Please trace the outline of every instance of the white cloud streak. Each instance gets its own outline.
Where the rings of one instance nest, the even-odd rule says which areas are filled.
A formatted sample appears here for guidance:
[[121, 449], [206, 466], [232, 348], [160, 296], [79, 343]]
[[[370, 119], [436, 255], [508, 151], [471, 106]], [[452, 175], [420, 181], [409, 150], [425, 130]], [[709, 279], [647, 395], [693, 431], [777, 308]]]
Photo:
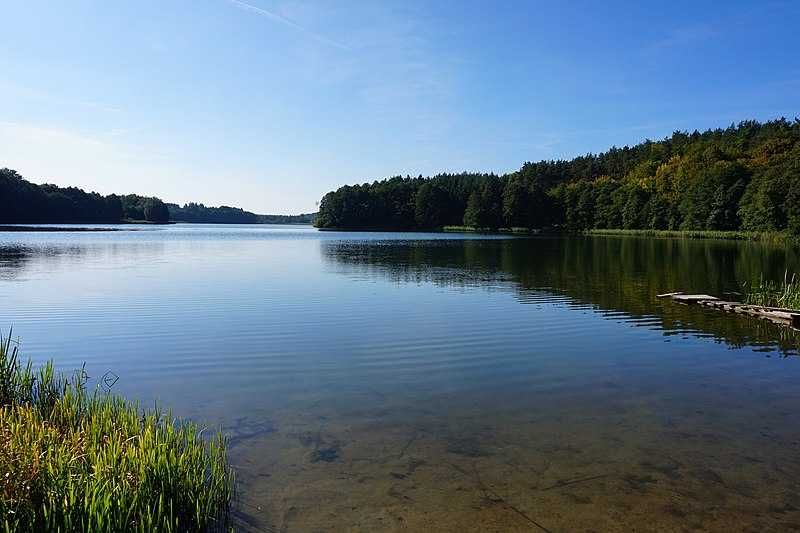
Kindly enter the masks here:
[[256, 6], [252, 5], [241, 0], [227, 0], [227, 2], [241, 9], [264, 17], [284, 25], [297, 31], [316, 41], [343, 50], [350, 50], [350, 47], [340, 42], [333, 40], [306, 28], [281, 15]]

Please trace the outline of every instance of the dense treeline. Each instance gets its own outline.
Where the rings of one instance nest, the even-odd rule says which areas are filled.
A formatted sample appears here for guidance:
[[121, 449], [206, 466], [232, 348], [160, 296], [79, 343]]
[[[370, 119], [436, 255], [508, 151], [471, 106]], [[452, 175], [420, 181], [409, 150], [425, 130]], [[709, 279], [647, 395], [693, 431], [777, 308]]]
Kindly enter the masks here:
[[176, 204], [167, 203], [170, 220], [178, 222], [203, 223], [234, 224], [309, 224], [313, 222], [315, 214], [285, 215], [260, 215], [238, 208], [226, 206], [214, 207], [208, 207], [200, 203], [188, 203], [182, 207]]
[[434, 229], [449, 225], [462, 225], [492, 229], [503, 227], [547, 228], [552, 227], [579, 230], [598, 228], [776, 231], [787, 230], [800, 235], [800, 120], [781, 119], [764, 123], [750, 121], [701, 133], [676, 132], [661, 141], [648, 141], [570, 160], [526, 162], [519, 171], [501, 177], [490, 174], [444, 174], [428, 178], [396, 177], [364, 185], [345, 186], [324, 196], [316, 223], [319, 227], [407, 229]]
[[5, 168], [0, 170], [0, 223], [48, 223], [71, 222], [83, 223], [119, 221], [123, 215], [122, 200], [117, 195], [102, 196], [96, 193], [87, 193], [80, 189], [72, 187], [63, 188], [48, 184], [38, 185], [26, 181], [15, 171]]
[[293, 215], [258, 215], [258, 223], [269, 224], [313, 224], [317, 215], [316, 213], [303, 213], [305, 214]]
[[251, 224], [258, 223], [258, 215], [244, 210], [240, 208], [235, 208], [226, 206], [214, 207], [206, 207], [205, 205], [196, 203], [189, 203], [181, 207], [176, 204], [167, 204], [170, 219], [174, 221], [194, 223], [234, 223]]
[[318, 227], [406, 229], [421, 228], [435, 228], [447, 225], [459, 225], [463, 223], [468, 212], [477, 216], [486, 216], [468, 208], [473, 196], [485, 190], [495, 192], [502, 189], [501, 179], [494, 175], [461, 173], [463, 174], [443, 174], [428, 178], [395, 177], [370, 184], [346, 186], [326, 195], [322, 201], [316, 223]]
[[176, 204], [168, 204], [157, 198], [132, 194], [120, 196], [114, 194], [103, 196], [94, 192], [88, 193], [79, 188], [71, 187], [64, 188], [49, 184], [37, 185], [26, 180], [14, 170], [3, 168], [0, 172], [0, 223], [11, 224], [40, 223], [119, 223], [125, 221], [162, 223], [171, 222], [238, 223], [250, 224], [263, 223], [279, 224], [284, 223], [312, 223], [316, 214], [286, 215], [260, 215], [232, 207], [207, 207], [202, 204], [190, 203], [181, 207]]
[[26, 180], [14, 170], [3, 168], [0, 172], [0, 223], [117, 223], [126, 219], [139, 221], [166, 222], [170, 219], [166, 206], [160, 199], [133, 195], [119, 196], [115, 194], [104, 196], [94, 192], [88, 193], [76, 187], [60, 187], [50, 184], [37, 185]]
[[152, 197], [144, 197], [132, 194], [122, 196], [122, 202], [124, 215], [124, 219], [131, 221], [144, 221], [158, 223], [167, 223], [170, 219], [170, 214], [166, 205], [162, 200]]

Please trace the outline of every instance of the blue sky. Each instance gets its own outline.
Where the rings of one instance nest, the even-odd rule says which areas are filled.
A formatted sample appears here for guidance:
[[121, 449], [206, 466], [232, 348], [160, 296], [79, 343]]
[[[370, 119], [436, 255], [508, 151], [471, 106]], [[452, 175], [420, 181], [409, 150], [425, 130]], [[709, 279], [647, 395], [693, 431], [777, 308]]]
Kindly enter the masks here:
[[527, 160], [562, 158], [665, 136], [676, 130], [725, 126], [737, 120], [800, 116], [800, 46], [797, 39], [800, 2], [638, 2], [338, 1], [210, 0], [70, 1], [0, 0], [3, 29], [0, 35], [0, 165], [14, 168], [33, 181], [75, 185], [100, 192], [153, 194], [169, 201], [235, 205], [261, 213], [312, 212], [324, 193], [339, 186], [398, 174], [427, 175], [442, 171], [513, 171]]

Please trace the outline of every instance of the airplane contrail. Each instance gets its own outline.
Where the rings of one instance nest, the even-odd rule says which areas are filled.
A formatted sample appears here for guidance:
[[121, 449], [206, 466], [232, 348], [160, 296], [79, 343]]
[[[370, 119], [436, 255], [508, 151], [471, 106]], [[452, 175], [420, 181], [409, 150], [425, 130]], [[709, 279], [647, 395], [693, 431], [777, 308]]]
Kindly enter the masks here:
[[315, 40], [343, 50], [351, 49], [346, 45], [326, 37], [310, 30], [278, 14], [256, 6], [252, 5], [241, 0], [226, 0], [230, 3], [241, 9], [251, 12], [282, 24], [302, 33]]

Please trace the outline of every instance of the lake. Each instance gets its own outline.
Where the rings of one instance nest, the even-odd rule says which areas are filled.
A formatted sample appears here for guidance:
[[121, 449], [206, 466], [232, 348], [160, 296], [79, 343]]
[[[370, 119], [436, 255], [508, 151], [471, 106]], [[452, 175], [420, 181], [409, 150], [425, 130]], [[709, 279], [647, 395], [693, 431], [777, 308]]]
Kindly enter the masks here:
[[52, 358], [62, 371], [85, 367], [93, 385], [118, 375], [113, 391], [225, 431], [230, 437], [230, 458], [237, 471], [240, 527], [252, 531], [784, 531], [800, 528], [800, 337], [797, 332], [754, 319], [684, 306], [654, 298], [657, 293], [681, 290], [724, 296], [763, 274], [779, 280], [786, 270], [800, 273], [800, 255], [784, 247], [750, 242], [609, 237], [522, 237], [463, 234], [321, 232], [302, 226], [121, 226], [125, 231], [96, 233], [0, 233], [0, 327], [21, 339], [23, 353], [38, 362]]

